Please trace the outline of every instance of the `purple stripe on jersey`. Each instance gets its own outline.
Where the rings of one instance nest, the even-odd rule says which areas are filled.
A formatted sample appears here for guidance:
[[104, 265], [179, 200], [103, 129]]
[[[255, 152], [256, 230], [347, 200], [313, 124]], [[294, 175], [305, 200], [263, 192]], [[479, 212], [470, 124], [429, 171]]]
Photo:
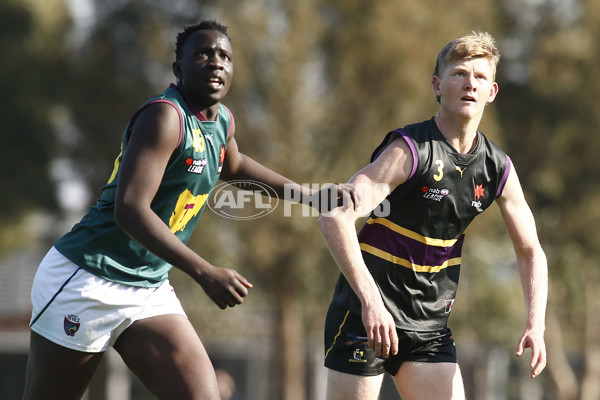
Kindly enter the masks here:
[[358, 236], [359, 242], [369, 245], [400, 258], [407, 260], [413, 264], [421, 266], [440, 266], [450, 259], [460, 257], [464, 239], [464, 234], [459, 238], [453, 246], [445, 247], [428, 245], [419, 241], [405, 236], [390, 229], [383, 225], [376, 223], [371, 224], [366, 224], [361, 230]]
[[496, 198], [500, 197], [502, 194], [504, 187], [506, 183], [511, 170], [512, 162], [509, 156], [507, 154], [506, 156], [507, 162], [507, 166], [504, 174], [498, 188]]
[[411, 151], [413, 162], [413, 164], [410, 175], [407, 180], [411, 179], [414, 175], [416, 172], [418, 164], [418, 154], [415, 146], [412, 140], [411, 140], [403, 129], [396, 129], [395, 132], [400, 133], [408, 145]]

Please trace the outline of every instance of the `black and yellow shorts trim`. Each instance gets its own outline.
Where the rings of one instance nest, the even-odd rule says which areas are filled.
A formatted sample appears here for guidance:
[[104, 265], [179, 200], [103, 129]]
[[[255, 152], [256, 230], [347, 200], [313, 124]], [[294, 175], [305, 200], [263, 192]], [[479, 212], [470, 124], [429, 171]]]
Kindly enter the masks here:
[[409, 331], [397, 329], [399, 341], [399, 350], [397, 354], [386, 359], [376, 357], [373, 349], [368, 348], [365, 328], [362, 322], [361, 316], [350, 311], [333, 301], [330, 306], [327, 314], [325, 330], [325, 366], [336, 371], [357, 375], [368, 376], [379, 375], [385, 372], [395, 375], [403, 362], [407, 361], [432, 363], [449, 362], [453, 363], [457, 362], [455, 345], [451, 330], [445, 327], [442, 331], [426, 332]]

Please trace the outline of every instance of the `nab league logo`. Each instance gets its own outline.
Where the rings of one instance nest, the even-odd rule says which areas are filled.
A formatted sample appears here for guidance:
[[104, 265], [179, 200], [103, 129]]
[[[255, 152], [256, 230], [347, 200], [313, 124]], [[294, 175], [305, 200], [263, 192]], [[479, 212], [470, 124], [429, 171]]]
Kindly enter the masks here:
[[423, 194], [423, 198], [424, 198], [439, 202], [446, 196], [450, 194], [450, 190], [446, 188], [439, 189], [437, 188], [432, 188], [425, 186], [421, 187], [421, 191]]
[[80, 325], [80, 321], [79, 317], [73, 314], [64, 317], [64, 329], [65, 333], [69, 336], [74, 336], [75, 334], [79, 329]]
[[207, 158], [195, 159], [188, 157], [185, 162], [185, 163], [187, 167], [187, 172], [193, 173], [196, 174], [202, 174], [203, 171], [207, 164]]

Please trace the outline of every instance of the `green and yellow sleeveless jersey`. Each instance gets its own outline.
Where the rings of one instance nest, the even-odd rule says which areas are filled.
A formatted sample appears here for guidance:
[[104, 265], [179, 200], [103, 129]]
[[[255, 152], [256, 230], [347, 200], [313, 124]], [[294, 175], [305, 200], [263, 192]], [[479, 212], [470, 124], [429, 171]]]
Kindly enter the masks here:
[[218, 180], [224, 160], [228, 136], [234, 117], [224, 105], [220, 105], [217, 120], [207, 121], [203, 115], [191, 108], [175, 85], [171, 85], [164, 93], [149, 100], [131, 119], [122, 136], [121, 151], [115, 161], [114, 169], [97, 202], [74, 228], [55, 243], [55, 248], [80, 267], [96, 275], [111, 281], [139, 287], [157, 287], [166, 279], [172, 266], [147, 250], [130, 237], [116, 225], [114, 217], [114, 205], [121, 161], [127, 150], [128, 140], [137, 116], [148, 105], [161, 102], [171, 104], [179, 112], [181, 128], [180, 142], [169, 161], [159, 188], [151, 205], [152, 209], [183, 243], [187, 243], [206, 204], [207, 199]]

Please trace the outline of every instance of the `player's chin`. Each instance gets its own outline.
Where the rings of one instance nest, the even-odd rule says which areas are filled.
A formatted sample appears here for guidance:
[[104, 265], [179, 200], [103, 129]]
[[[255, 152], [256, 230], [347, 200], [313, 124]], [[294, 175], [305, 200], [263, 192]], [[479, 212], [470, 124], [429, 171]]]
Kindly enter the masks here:
[[220, 85], [222, 86], [214, 87], [210, 87], [210, 88], [207, 92], [208, 96], [215, 102], [219, 102], [224, 99], [227, 94], [229, 90], [229, 86], [227, 85]]

